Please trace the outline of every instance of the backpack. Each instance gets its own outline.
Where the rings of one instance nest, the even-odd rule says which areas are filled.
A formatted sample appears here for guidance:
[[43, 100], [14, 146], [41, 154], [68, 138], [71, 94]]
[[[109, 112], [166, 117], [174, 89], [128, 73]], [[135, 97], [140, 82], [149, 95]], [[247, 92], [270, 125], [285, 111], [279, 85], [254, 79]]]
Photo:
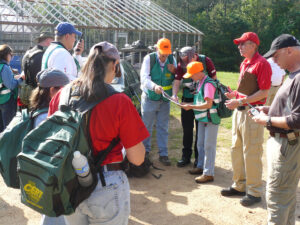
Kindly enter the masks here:
[[30, 112], [26, 109], [22, 110], [22, 112], [17, 114], [6, 128], [0, 135], [0, 171], [4, 181], [7, 186], [14, 188], [19, 188], [19, 179], [17, 175], [17, 161], [16, 157], [21, 151], [22, 145], [22, 141], [27, 134], [33, 129], [34, 125], [34, 119], [39, 115], [48, 111], [48, 108], [44, 108], [34, 112]]
[[33, 90], [37, 85], [36, 76], [41, 69], [41, 60], [44, 53], [44, 50], [39, 48], [37, 46], [27, 51], [24, 57], [23, 64], [23, 68], [25, 75], [25, 81], [20, 84], [19, 87], [19, 97], [21, 101], [24, 105], [29, 105], [30, 97]]
[[225, 104], [226, 100], [228, 100], [228, 99], [225, 95], [226, 92], [229, 92], [228, 88], [225, 85], [221, 84], [219, 80], [215, 80], [216, 86], [217, 84], [217, 89], [219, 96], [219, 105], [217, 109], [217, 112], [220, 118], [227, 118], [232, 116], [232, 113], [233, 111], [227, 108]]
[[[51, 217], [57, 217], [61, 215], [68, 215], [75, 212], [76, 207], [84, 200], [88, 198], [95, 188], [98, 182], [97, 173], [99, 172], [103, 184], [103, 173], [99, 171], [102, 162], [110, 151], [119, 141], [116, 137], [106, 150], [101, 151], [95, 158], [92, 155], [88, 129], [90, 111], [96, 105], [111, 95], [116, 93], [110, 85], [109, 94], [96, 102], [87, 102], [77, 94], [77, 89], [68, 84], [62, 91], [60, 102], [60, 109], [44, 121], [36, 128], [29, 133], [24, 139], [22, 152], [18, 155], [17, 159], [19, 165], [18, 172], [20, 180], [21, 198], [21, 202], [34, 210]], [[79, 183], [75, 172], [72, 166], [73, 153], [78, 150], [89, 159], [89, 164], [93, 177], [93, 184], [88, 187], [82, 187]]]

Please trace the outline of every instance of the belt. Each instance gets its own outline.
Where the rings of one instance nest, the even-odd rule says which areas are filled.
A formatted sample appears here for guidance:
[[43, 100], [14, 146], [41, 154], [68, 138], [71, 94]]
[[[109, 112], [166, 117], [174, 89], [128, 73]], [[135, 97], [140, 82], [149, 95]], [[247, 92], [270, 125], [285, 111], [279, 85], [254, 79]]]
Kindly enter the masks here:
[[107, 164], [103, 166], [103, 171], [113, 171], [122, 170], [122, 163], [110, 163], [112, 164]]
[[[286, 138], [288, 138], [287, 134], [285, 133], [276, 133], [271, 131], [270, 132], [270, 136], [274, 137], [277, 135], [275, 134], [279, 134], [279, 137]], [[297, 138], [298, 136], [299, 138], [299, 132], [293, 132]]]
[[[239, 106], [238, 105], [237, 110], [242, 111], [246, 109], [248, 109], [246, 108], [250, 106]], [[259, 104], [255, 105], [251, 105], [254, 107], [259, 106], [263, 106], [263, 104]]]

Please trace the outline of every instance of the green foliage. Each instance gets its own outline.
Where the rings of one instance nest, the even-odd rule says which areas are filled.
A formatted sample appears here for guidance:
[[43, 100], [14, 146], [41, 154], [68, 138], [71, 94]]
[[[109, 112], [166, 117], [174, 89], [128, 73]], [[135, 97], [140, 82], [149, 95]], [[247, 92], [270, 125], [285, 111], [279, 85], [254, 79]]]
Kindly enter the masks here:
[[239, 71], [239, 66], [242, 59], [237, 48], [233, 43], [233, 39], [240, 37], [242, 33], [249, 31], [256, 32], [260, 38], [261, 44], [258, 51], [263, 54], [268, 50], [273, 39], [283, 33], [288, 33], [294, 35], [299, 39], [300, 37], [300, 0], [201, 0], [155, 0], [153, 1], [161, 5], [166, 9], [194, 26], [205, 34], [203, 42], [203, 53], [209, 56], [213, 61], [217, 70], [228, 71]]

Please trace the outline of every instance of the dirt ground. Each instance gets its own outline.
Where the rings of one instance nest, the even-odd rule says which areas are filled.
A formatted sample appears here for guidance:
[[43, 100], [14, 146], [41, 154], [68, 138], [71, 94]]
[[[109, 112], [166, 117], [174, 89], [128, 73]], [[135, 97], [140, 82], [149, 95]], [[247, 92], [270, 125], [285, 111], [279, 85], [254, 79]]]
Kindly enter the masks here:
[[[162, 174], [161, 178], [157, 179], [150, 174], [143, 178], [130, 178], [131, 194], [131, 215], [129, 221], [129, 225], [169, 225], [173, 224], [182, 225], [244, 225], [251, 224], [255, 225], [266, 224], [266, 204], [264, 195], [262, 202], [252, 207], [247, 208], [240, 205], [238, 197], [226, 198], [219, 195], [222, 188], [230, 186], [232, 177], [231, 166], [230, 149], [218, 142], [215, 172], [215, 181], [211, 183], [199, 185], [194, 182], [194, 176], [188, 174], [188, 169], [192, 168], [192, 165], [182, 168], [176, 168], [176, 159], [179, 159], [181, 155], [181, 145], [176, 148], [169, 149], [169, 155], [172, 160], [172, 166], [168, 167], [162, 166], [158, 161], [157, 149], [153, 149], [151, 153], [151, 157], [155, 165], [162, 168], [166, 171], [151, 170], [156, 175]], [[21, 204], [19, 191], [7, 188], [0, 177], [0, 225], [38, 225], [41, 218], [40, 214]], [[297, 203], [296, 224], [300, 225], [300, 196], [298, 192]], [[225, 136], [229, 139], [231, 138], [231, 132], [221, 127], [218, 134]], [[266, 166], [266, 158], [264, 153], [263, 161], [264, 165], [263, 180], [264, 178], [264, 194], [265, 192]], [[173, 126], [178, 126], [178, 121], [173, 122]]]

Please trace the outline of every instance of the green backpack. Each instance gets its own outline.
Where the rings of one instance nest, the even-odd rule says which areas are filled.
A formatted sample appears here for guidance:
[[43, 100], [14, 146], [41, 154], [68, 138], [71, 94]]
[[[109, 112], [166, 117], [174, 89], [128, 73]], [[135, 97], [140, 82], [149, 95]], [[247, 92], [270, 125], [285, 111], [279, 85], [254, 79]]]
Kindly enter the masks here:
[[22, 110], [22, 112], [17, 114], [6, 128], [0, 135], [0, 171], [4, 181], [7, 186], [14, 188], [19, 188], [19, 179], [17, 175], [17, 161], [16, 157], [21, 151], [22, 145], [22, 141], [27, 134], [33, 129], [34, 123], [34, 119], [39, 115], [48, 111], [48, 108], [45, 108], [34, 112], [30, 112], [26, 109]]
[[[60, 110], [56, 112], [27, 135], [23, 142], [23, 147], [22, 151], [17, 158], [19, 166], [18, 173], [20, 178], [21, 198], [22, 203], [28, 206], [34, 210], [51, 217], [56, 217], [62, 215], [68, 215], [75, 212], [76, 207], [84, 200], [88, 198], [96, 186], [98, 181], [97, 176], [101, 163], [112, 148], [118, 143], [118, 139], [114, 139], [106, 150], [101, 151], [94, 163], [91, 156], [91, 146], [88, 138], [89, 111], [97, 104], [106, 98], [95, 102], [89, 103], [80, 98], [69, 84], [61, 93], [60, 106]], [[72, 166], [73, 153], [78, 150], [88, 158], [93, 177], [93, 184], [88, 187], [82, 187], [79, 183], [75, 172]], [[112, 89], [107, 97], [115, 93]], [[97, 168], [93, 167], [98, 164]]]

